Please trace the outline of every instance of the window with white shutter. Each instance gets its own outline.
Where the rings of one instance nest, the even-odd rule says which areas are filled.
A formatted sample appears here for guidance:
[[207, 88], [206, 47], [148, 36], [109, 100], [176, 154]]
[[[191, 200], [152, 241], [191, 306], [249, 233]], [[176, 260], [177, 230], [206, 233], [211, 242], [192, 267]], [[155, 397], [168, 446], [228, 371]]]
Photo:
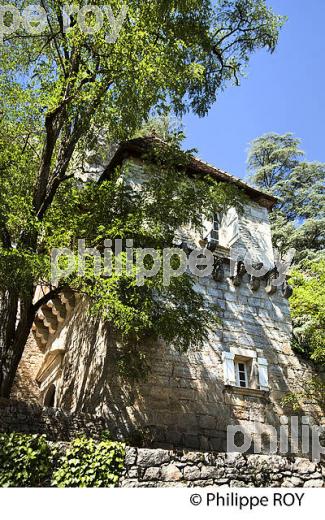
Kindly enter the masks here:
[[211, 220], [207, 221], [205, 221], [205, 227], [207, 231], [207, 235], [204, 237], [210, 244], [214, 244], [218, 245], [220, 241], [220, 215], [216, 213], [212, 215]]
[[249, 349], [245, 349], [237, 347], [231, 347], [231, 352], [223, 352], [224, 380], [225, 385], [232, 386], [244, 389], [245, 388], [250, 389], [249, 391], [255, 390], [269, 391], [268, 368], [268, 363], [266, 359], [262, 357], [257, 357], [257, 353]]
[[224, 352], [223, 355], [224, 377], [224, 381], [225, 385], [237, 386], [236, 385], [236, 379], [235, 370], [234, 359], [235, 355], [231, 352]]
[[259, 358], [257, 359], [258, 365], [259, 384], [259, 388], [262, 390], [267, 391], [269, 390], [268, 369], [268, 363], [266, 359], [264, 358]]
[[237, 241], [239, 236], [239, 224], [238, 215], [234, 207], [230, 209], [223, 218], [221, 223], [222, 231], [225, 243], [229, 248], [233, 243]]

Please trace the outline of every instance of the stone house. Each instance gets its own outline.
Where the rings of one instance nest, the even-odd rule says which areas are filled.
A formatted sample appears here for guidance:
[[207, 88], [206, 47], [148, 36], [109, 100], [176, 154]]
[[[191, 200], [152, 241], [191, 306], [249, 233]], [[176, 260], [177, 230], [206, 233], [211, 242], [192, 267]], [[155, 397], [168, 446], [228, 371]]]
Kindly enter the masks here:
[[[85, 300], [69, 292], [62, 294], [42, 308], [37, 317], [17, 374], [13, 397], [73, 412], [81, 411], [104, 417], [110, 429], [115, 435], [130, 439], [143, 436], [153, 446], [226, 451], [226, 427], [231, 424], [239, 424], [254, 437], [260, 433], [267, 434], [269, 426], [278, 427], [288, 413], [280, 402], [287, 393], [299, 389], [300, 382], [312, 377], [312, 368], [300, 360], [291, 349], [291, 325], [289, 303], [290, 290], [285, 281], [280, 287], [272, 284], [275, 260], [272, 245], [269, 214], [275, 202], [274, 198], [259, 191], [232, 176], [197, 159], [193, 159], [189, 167], [194, 172], [209, 173], [222, 182], [233, 183], [245, 191], [248, 200], [241, 215], [233, 208], [224, 215], [214, 215], [206, 225], [206, 236], [197, 236], [191, 229], [181, 230], [179, 244], [190, 248], [208, 246], [215, 256], [215, 269], [211, 276], [197, 279], [195, 288], [219, 306], [222, 322], [202, 348], [180, 353], [175, 348], [159, 343], [148, 351], [151, 369], [147, 378], [138, 382], [129, 382], [116, 373], [113, 360], [118, 344], [103, 322], [89, 316]], [[136, 184], [143, 173], [144, 154], [150, 144], [150, 139], [137, 139], [120, 145], [102, 175], [103, 179], [116, 165], [128, 165]], [[266, 266], [266, 273], [261, 277], [248, 273], [243, 262], [246, 254], [251, 253]], [[304, 413], [317, 423], [321, 416], [317, 407], [310, 405]]]

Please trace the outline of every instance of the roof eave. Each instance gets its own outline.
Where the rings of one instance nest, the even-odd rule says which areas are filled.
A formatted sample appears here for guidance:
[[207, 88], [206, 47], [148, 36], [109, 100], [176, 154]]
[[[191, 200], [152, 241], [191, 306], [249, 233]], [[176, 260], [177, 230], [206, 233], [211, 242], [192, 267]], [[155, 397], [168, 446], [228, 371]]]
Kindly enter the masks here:
[[[240, 179], [233, 176], [232, 175], [206, 163], [195, 157], [193, 157], [188, 169], [194, 173], [202, 173], [209, 174], [215, 177], [221, 182], [225, 182], [233, 184], [237, 186], [241, 189], [253, 200], [270, 211], [278, 201], [278, 199], [270, 195], [250, 186]], [[156, 137], [149, 137], [147, 138], [139, 138], [128, 141], [122, 142], [101, 176], [100, 181], [110, 177], [116, 168], [122, 164], [126, 159], [134, 157], [143, 159], [143, 157], [148, 148], [154, 144], [167, 144]]]

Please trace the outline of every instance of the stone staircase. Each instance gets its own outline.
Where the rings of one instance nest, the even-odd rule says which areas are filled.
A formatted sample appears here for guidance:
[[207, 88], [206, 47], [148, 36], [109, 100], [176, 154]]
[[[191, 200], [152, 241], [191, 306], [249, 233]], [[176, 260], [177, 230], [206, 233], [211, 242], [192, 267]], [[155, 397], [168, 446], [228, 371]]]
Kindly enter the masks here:
[[76, 303], [76, 299], [75, 294], [70, 290], [68, 289], [61, 292], [58, 296], [51, 300], [41, 307], [37, 314], [32, 327], [32, 332], [38, 346], [43, 352], [45, 351], [49, 341], [63, 325], [69, 312], [73, 309]]

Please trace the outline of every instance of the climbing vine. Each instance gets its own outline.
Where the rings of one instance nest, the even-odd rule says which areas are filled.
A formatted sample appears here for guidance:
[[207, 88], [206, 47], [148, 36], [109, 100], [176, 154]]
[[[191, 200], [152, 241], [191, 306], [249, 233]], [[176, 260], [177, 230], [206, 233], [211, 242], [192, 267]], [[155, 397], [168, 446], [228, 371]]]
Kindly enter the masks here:
[[57, 447], [48, 442], [45, 435], [28, 435], [17, 433], [10, 434], [0, 434], [0, 487], [109, 487], [117, 485], [124, 467], [125, 448], [124, 444], [103, 439], [100, 443], [84, 437], [75, 439], [62, 456]]
[[92, 439], [82, 438], [74, 440], [64, 456], [59, 460], [58, 468], [53, 475], [52, 485], [58, 487], [110, 487], [116, 485], [123, 470], [124, 464], [125, 449], [123, 444], [106, 440], [96, 444]]
[[50, 478], [52, 467], [54, 453], [47, 442], [45, 435], [26, 435], [18, 433], [13, 433], [9, 434], [0, 434], [0, 487], [36, 487], [44, 485]]

